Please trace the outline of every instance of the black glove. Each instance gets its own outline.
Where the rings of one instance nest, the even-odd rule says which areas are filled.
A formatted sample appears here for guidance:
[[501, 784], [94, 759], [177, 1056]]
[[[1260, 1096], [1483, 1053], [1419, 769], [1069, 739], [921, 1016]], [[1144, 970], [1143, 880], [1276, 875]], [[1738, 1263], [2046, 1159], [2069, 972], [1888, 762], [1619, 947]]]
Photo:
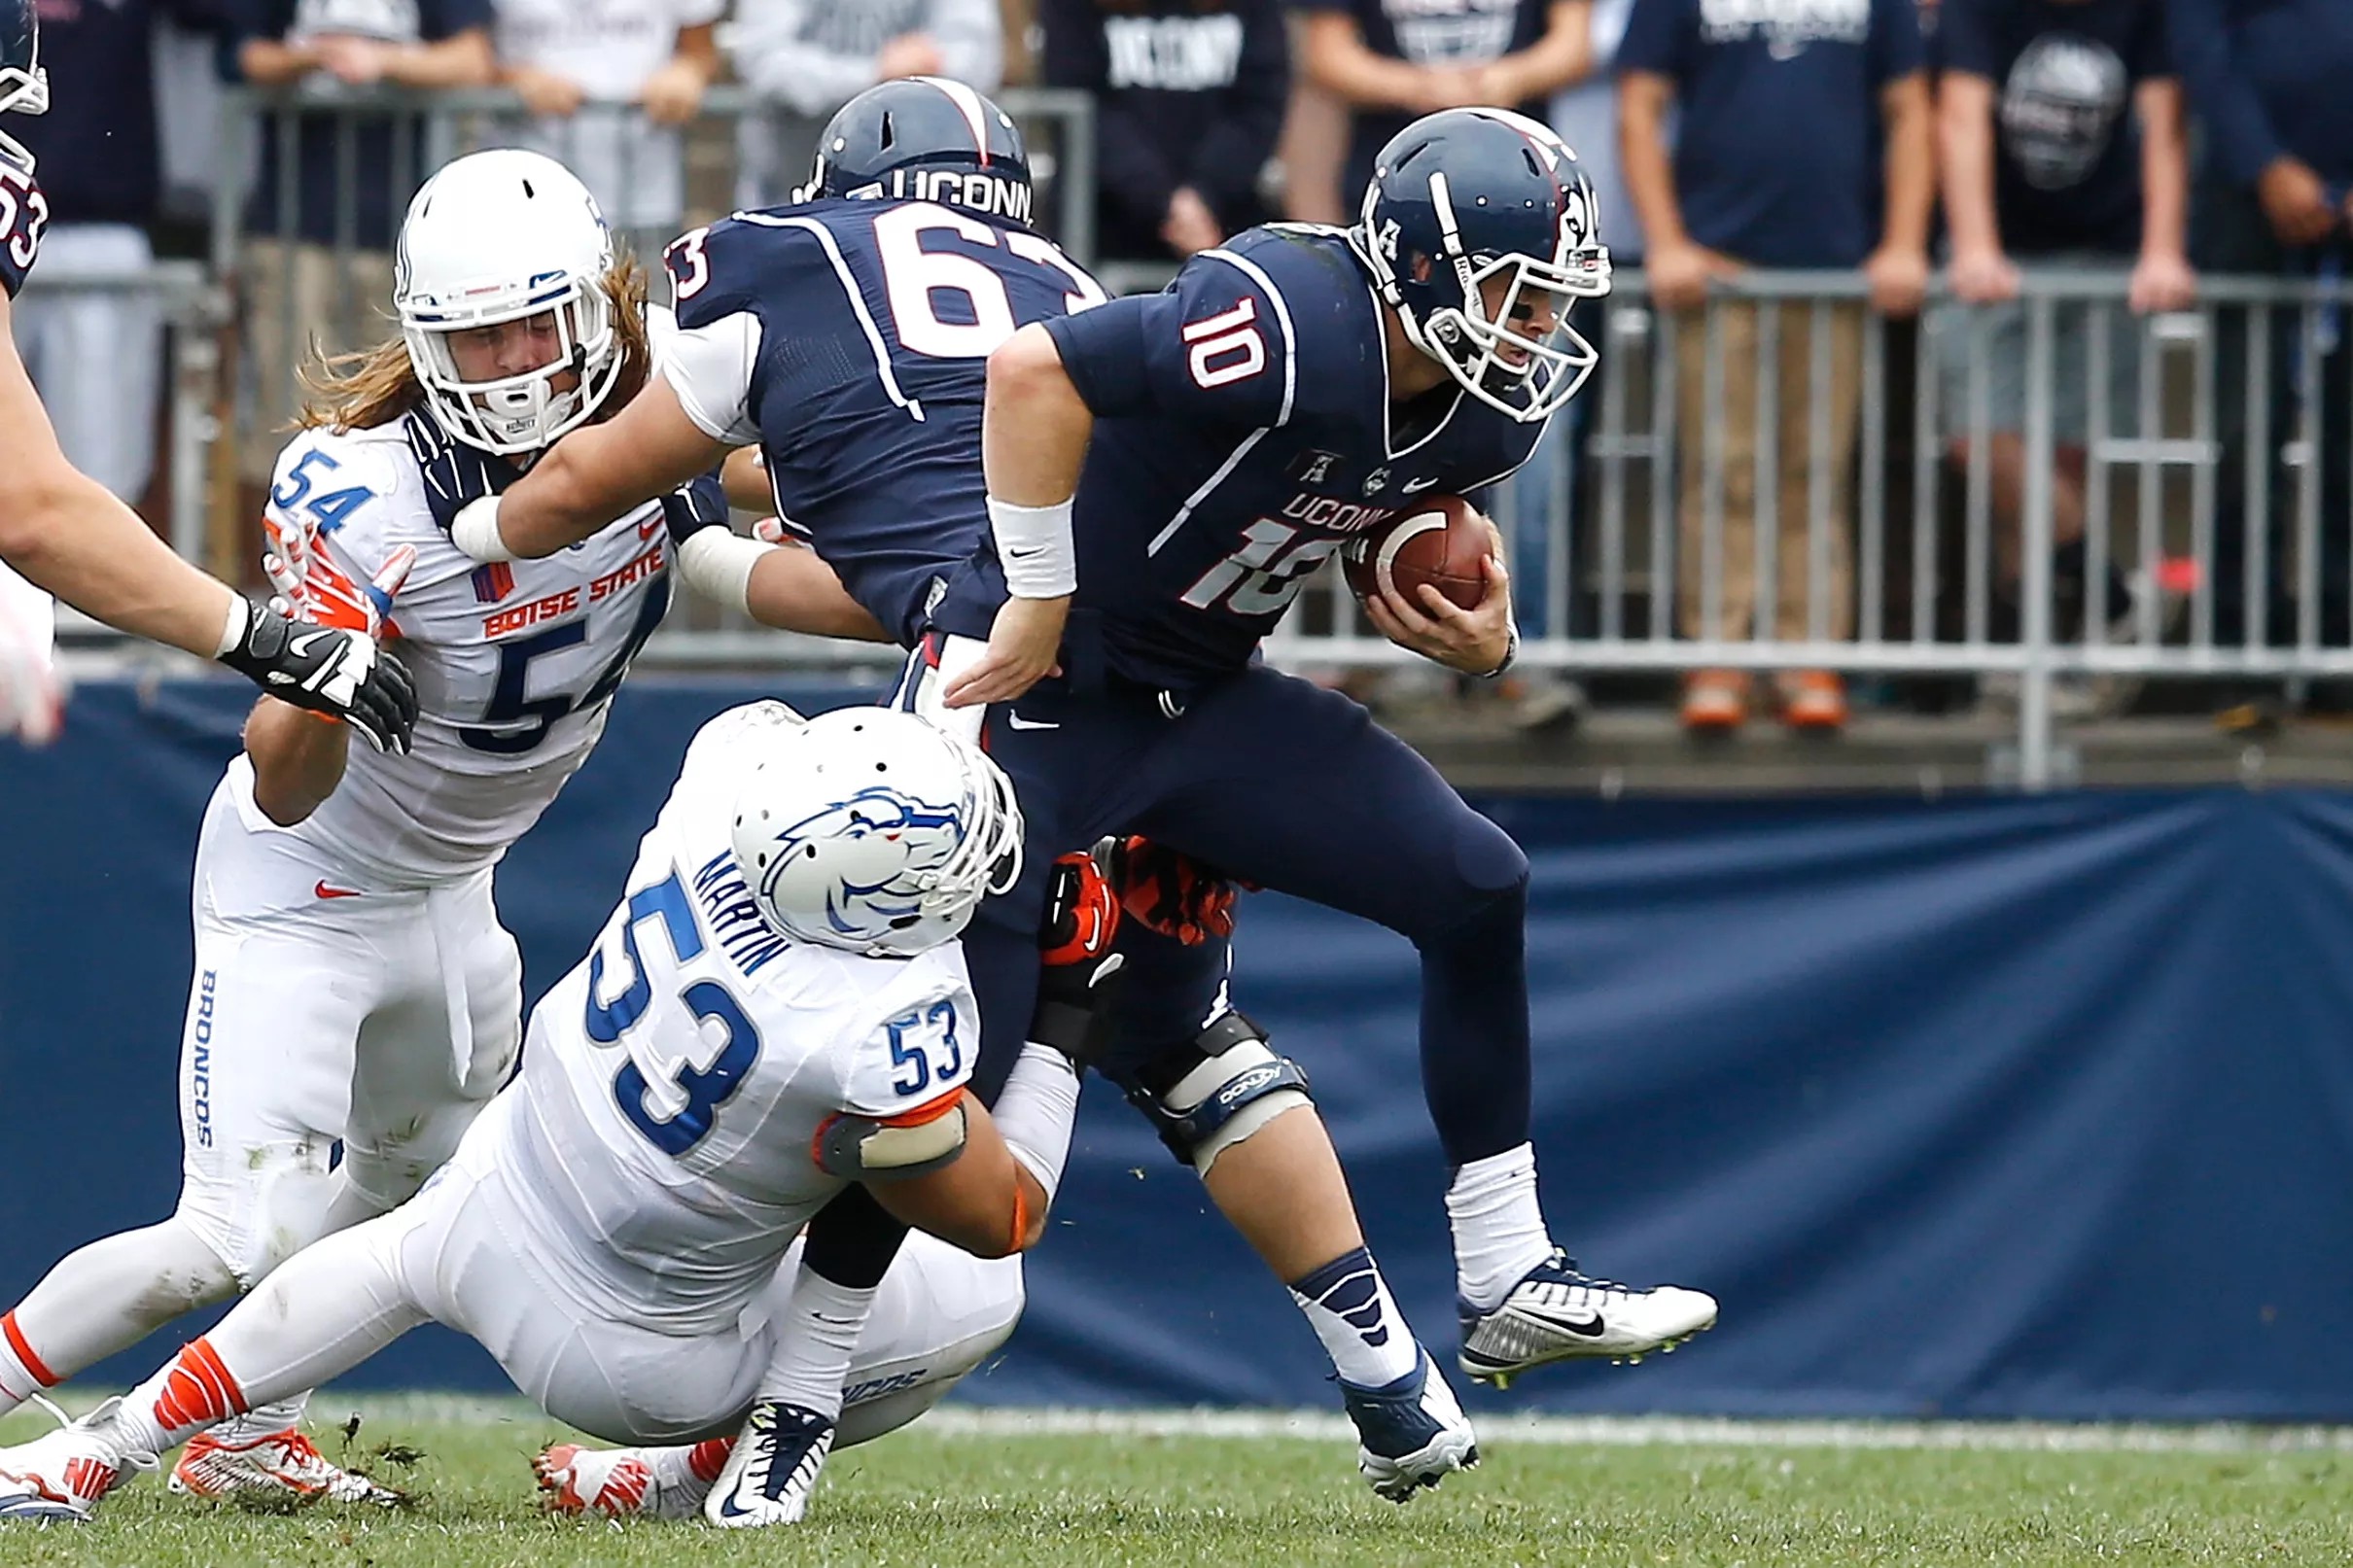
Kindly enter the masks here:
[[419, 711], [413, 682], [404, 666], [364, 631], [334, 629], [294, 619], [250, 599], [248, 624], [238, 646], [220, 656], [221, 662], [251, 679], [267, 694], [296, 707], [346, 720], [379, 750], [408, 751]]

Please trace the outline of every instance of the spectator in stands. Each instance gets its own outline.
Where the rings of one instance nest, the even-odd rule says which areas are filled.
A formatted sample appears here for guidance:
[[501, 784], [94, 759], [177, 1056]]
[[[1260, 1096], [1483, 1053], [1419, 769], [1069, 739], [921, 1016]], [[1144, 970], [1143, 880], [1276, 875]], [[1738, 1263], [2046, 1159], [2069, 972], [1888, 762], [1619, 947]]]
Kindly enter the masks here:
[[[1934, 312], [1930, 331], [1940, 368], [1945, 431], [1955, 466], [1969, 462], [1972, 432], [1969, 389], [1972, 350], [1984, 352], [1997, 597], [2015, 610], [2021, 574], [2027, 333], [2016, 257], [2048, 270], [2131, 266], [2128, 301], [2132, 313], [2182, 309], [2194, 300], [2196, 283], [2187, 257], [2188, 158], [2180, 91], [2166, 48], [2160, 0], [1942, 0], [1939, 143], [1954, 300]], [[2122, 314], [2109, 316], [2106, 385], [2089, 385], [2091, 320], [2088, 306], [2058, 305], [2054, 341], [2053, 535], [2060, 550], [2060, 611], [2074, 623], [2092, 602], [2084, 582], [2085, 488], [2091, 398], [2104, 399], [2109, 431], [2133, 434], [2142, 334]], [[2098, 612], [2121, 610], [2101, 584]]]
[[[2353, 253], [2353, 9], [2342, 0], [2169, 0], [2168, 28], [2192, 112], [2204, 128], [2205, 162], [2195, 204], [2194, 252], [2201, 271], [2330, 280], [2345, 277]], [[2290, 544], [2299, 476], [2278, 462], [2282, 444], [2296, 440], [2297, 380], [2307, 351], [2299, 311], [2273, 312], [2266, 448], [2249, 450], [2246, 374], [2250, 312], [2239, 306], [2219, 311], [2217, 417], [2224, 460], [2218, 477], [2214, 601], [2218, 643], [2257, 637], [2244, 612], [2247, 527], [2265, 528], [2270, 580], [2256, 586], [2265, 599], [2264, 636], [2274, 645], [2299, 637], [2296, 608], [2285, 586], [2300, 564]], [[2322, 643], [2341, 648], [2353, 640], [2345, 520], [2353, 508], [2353, 450], [2342, 436], [2353, 416], [2353, 335], [2335, 327], [2338, 311], [2319, 318], [2316, 420], [2320, 515], [2318, 627]], [[2251, 521], [2244, 512], [2248, 464], [2267, 468], [2268, 515]], [[2341, 706], [2341, 689], [2315, 693]]]
[[942, 76], [967, 83], [984, 93], [996, 91], [1003, 70], [1003, 48], [998, 0], [739, 0], [730, 47], [738, 77], [779, 108], [771, 115], [746, 118], [739, 136], [738, 203], [747, 207], [776, 204], [807, 179], [817, 134], [834, 110], [876, 82], [917, 75]]
[[1416, 117], [1443, 109], [1477, 106], [1512, 107], [1540, 118], [1552, 92], [1589, 70], [1587, 0], [1456, 0], [1434, 6], [1427, 0], [1290, 0], [1307, 17], [1302, 42], [1304, 73], [1354, 109], [1350, 157], [1343, 173], [1341, 193], [1352, 219], [1380, 148]]
[[[1832, 368], [1819, 409], [1812, 407], [1810, 311], [1785, 310], [1780, 322], [1775, 429], [1759, 429], [1758, 305], [1738, 299], [1720, 305], [1720, 405], [1710, 406], [1705, 301], [1712, 284], [1749, 266], [1863, 270], [1871, 307], [1891, 316], [1916, 313], [1927, 278], [1926, 237], [1933, 195], [1930, 111], [1914, 0], [1636, 0], [1619, 54], [1624, 174], [1641, 218], [1653, 296], [1675, 318], [1681, 472], [1677, 599], [1685, 636], [1737, 642], [1768, 629], [1783, 640], [1837, 641], [1852, 636], [1852, 575], [1845, 511], [1858, 409], [1861, 311], [1849, 304], [1829, 311]], [[1838, 731], [1848, 716], [1843, 681], [1830, 670], [1784, 672], [1774, 684], [1785, 720], [1798, 728]], [[1682, 720], [1695, 731], [1729, 731], [1746, 717], [1750, 681], [1736, 671], [1704, 670], [1687, 680]], [[1778, 474], [1774, 581], [1757, 581], [1755, 465], [1757, 441], [1774, 440]], [[1708, 540], [1707, 445], [1719, 454], [1721, 538]], [[1809, 546], [1816, 478], [1829, 523], [1820, 560]], [[1818, 474], [1812, 459], [1814, 417], [1828, 422], [1828, 462]], [[1669, 103], [1680, 104], [1680, 138], [1670, 160], [1664, 126]], [[1754, 625], [1761, 598], [1774, 604], [1773, 627]]]
[[[263, 116], [259, 130], [261, 177], [248, 211], [243, 269], [248, 347], [255, 366], [256, 414], [240, 456], [248, 482], [267, 484], [277, 443], [272, 435], [291, 419], [296, 368], [312, 342], [330, 353], [353, 349], [380, 335], [364, 303], [392, 296], [391, 241], [412, 192], [425, 176], [423, 140], [409, 117], [360, 114], [347, 141], [338, 135], [338, 115], [323, 111], [296, 114], [296, 169], [281, 169], [277, 116]], [[419, 89], [487, 87], [495, 81], [491, 0], [228, 0], [233, 65], [243, 82], [267, 88], [315, 82]], [[338, 171], [348, 152], [351, 184], [343, 187]], [[282, 207], [291, 207], [292, 232], [282, 230]]]
[[41, 63], [52, 81], [52, 111], [12, 123], [12, 129], [36, 157], [52, 220], [43, 242], [41, 281], [46, 287], [26, 296], [13, 317], [19, 353], [41, 392], [67, 459], [125, 502], [138, 502], [153, 476], [163, 336], [155, 299], [115, 286], [72, 293], [73, 282], [120, 285], [139, 278], [155, 260], [148, 230], [159, 210], [161, 180], [152, 41], [159, 10], [167, 9], [189, 26], [211, 28], [221, 19], [205, 0], [118, 0], [42, 10]]
[[613, 228], [628, 236], [642, 258], [653, 257], [683, 226], [685, 196], [684, 145], [678, 128], [693, 119], [720, 65], [715, 33], [726, 0], [497, 0], [496, 41], [503, 78], [540, 119], [518, 142], [560, 160], [587, 186]]
[[[1533, 638], [1590, 631], [1575, 624], [1577, 562], [1591, 550], [1595, 498], [1586, 451], [1612, 366], [1605, 342], [1589, 320], [1582, 329], [1603, 346], [1603, 355], [1582, 392], [1555, 419], [1512, 486], [1513, 516], [1511, 568], [1515, 613], [1524, 636]], [[1642, 235], [1625, 187], [1618, 157], [1616, 53], [1631, 13], [1632, 0], [1594, 0], [1586, 17], [1590, 70], [1556, 92], [1549, 106], [1549, 122], [1575, 154], [1595, 192], [1599, 234], [1616, 269], [1641, 266]], [[1514, 724], [1529, 729], [1567, 725], [1580, 719], [1587, 704], [1583, 686], [1556, 672], [1533, 670], [1494, 684]], [[1584, 307], [1598, 314], [1610, 307], [1598, 304]]]
[[1257, 187], [1282, 131], [1290, 85], [1288, 42], [1281, 0], [1042, 0], [1043, 80], [1048, 87], [1089, 89], [1097, 98], [1097, 251], [1104, 260], [1173, 261], [1221, 243], [1226, 235], [1265, 220]]

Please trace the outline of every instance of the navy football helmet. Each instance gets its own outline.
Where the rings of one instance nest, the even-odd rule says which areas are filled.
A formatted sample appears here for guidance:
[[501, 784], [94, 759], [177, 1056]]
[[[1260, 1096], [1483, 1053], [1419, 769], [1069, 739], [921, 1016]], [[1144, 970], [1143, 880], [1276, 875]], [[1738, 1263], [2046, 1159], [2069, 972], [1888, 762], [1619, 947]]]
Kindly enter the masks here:
[[[42, 114], [49, 106], [48, 81], [38, 62], [39, 22], [34, 0], [0, 0], [0, 113]], [[28, 169], [34, 162], [28, 150], [0, 131], [0, 154]]]
[[838, 110], [822, 133], [810, 181], [792, 194], [795, 202], [824, 198], [930, 200], [1029, 225], [1032, 216], [1033, 191], [1025, 145], [1016, 124], [998, 105], [961, 82], [932, 77], [913, 77], [882, 83], [865, 89]]
[[1549, 127], [1509, 110], [1481, 108], [1433, 113], [1408, 126], [1382, 149], [1350, 240], [1415, 346], [1439, 361], [1477, 399], [1524, 423], [1546, 418], [1575, 395], [1598, 362], [1595, 348], [1566, 323], [1573, 300], [1608, 294], [1611, 263], [1597, 235], [1596, 198], [1571, 151]]

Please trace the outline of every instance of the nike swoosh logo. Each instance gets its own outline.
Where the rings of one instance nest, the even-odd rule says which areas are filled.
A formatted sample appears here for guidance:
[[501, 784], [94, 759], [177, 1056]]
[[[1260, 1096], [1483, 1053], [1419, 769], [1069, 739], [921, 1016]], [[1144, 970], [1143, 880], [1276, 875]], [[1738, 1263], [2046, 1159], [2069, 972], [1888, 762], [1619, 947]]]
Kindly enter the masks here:
[[1025, 560], [1044, 553], [1045, 546], [1012, 547], [1006, 552], [1009, 559]]
[[1410, 495], [1431, 487], [1438, 482], [1435, 477], [1409, 481], [1401, 487], [1403, 494]]
[[1017, 714], [1007, 714], [1008, 726], [1016, 730], [1056, 730], [1062, 727], [1060, 722], [1028, 720]]
[[1575, 1334], [1586, 1337], [1598, 1338], [1606, 1332], [1606, 1325], [1603, 1318], [1598, 1312], [1583, 1324], [1563, 1317], [1556, 1320], [1563, 1327]]
[[308, 657], [311, 647], [320, 640], [333, 638], [335, 634], [331, 632], [320, 631], [299, 635], [290, 640], [289, 651], [299, 657]]
[[358, 897], [364, 895], [358, 890], [332, 887], [322, 879], [314, 886], [314, 895], [321, 899], [329, 899]]

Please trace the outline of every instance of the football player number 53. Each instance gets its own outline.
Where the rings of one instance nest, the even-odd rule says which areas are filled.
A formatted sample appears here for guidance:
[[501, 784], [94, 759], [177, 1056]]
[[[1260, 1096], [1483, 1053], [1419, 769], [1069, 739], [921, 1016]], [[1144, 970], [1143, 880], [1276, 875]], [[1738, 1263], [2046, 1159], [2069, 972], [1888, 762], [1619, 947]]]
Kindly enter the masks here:
[[[700, 981], [684, 988], [681, 996], [702, 1026], [707, 1041], [715, 1029], [720, 1046], [705, 1066], [686, 1061], [661, 1064], [650, 1075], [635, 1047], [614, 1081], [614, 1095], [619, 1111], [643, 1136], [673, 1158], [683, 1157], [712, 1132], [717, 1109], [731, 1098], [759, 1056], [759, 1032], [731, 993], [716, 982]], [[607, 943], [601, 942], [591, 956], [583, 1028], [589, 1039], [600, 1045], [619, 1044], [643, 1018], [652, 998], [637, 932], [649, 921], [659, 924], [678, 961], [689, 960], [704, 952], [704, 942], [682, 881], [675, 871], [668, 878], [630, 896], [619, 930], [619, 958], [631, 975], [628, 984], [610, 1001], [600, 999], [608, 989]]]

